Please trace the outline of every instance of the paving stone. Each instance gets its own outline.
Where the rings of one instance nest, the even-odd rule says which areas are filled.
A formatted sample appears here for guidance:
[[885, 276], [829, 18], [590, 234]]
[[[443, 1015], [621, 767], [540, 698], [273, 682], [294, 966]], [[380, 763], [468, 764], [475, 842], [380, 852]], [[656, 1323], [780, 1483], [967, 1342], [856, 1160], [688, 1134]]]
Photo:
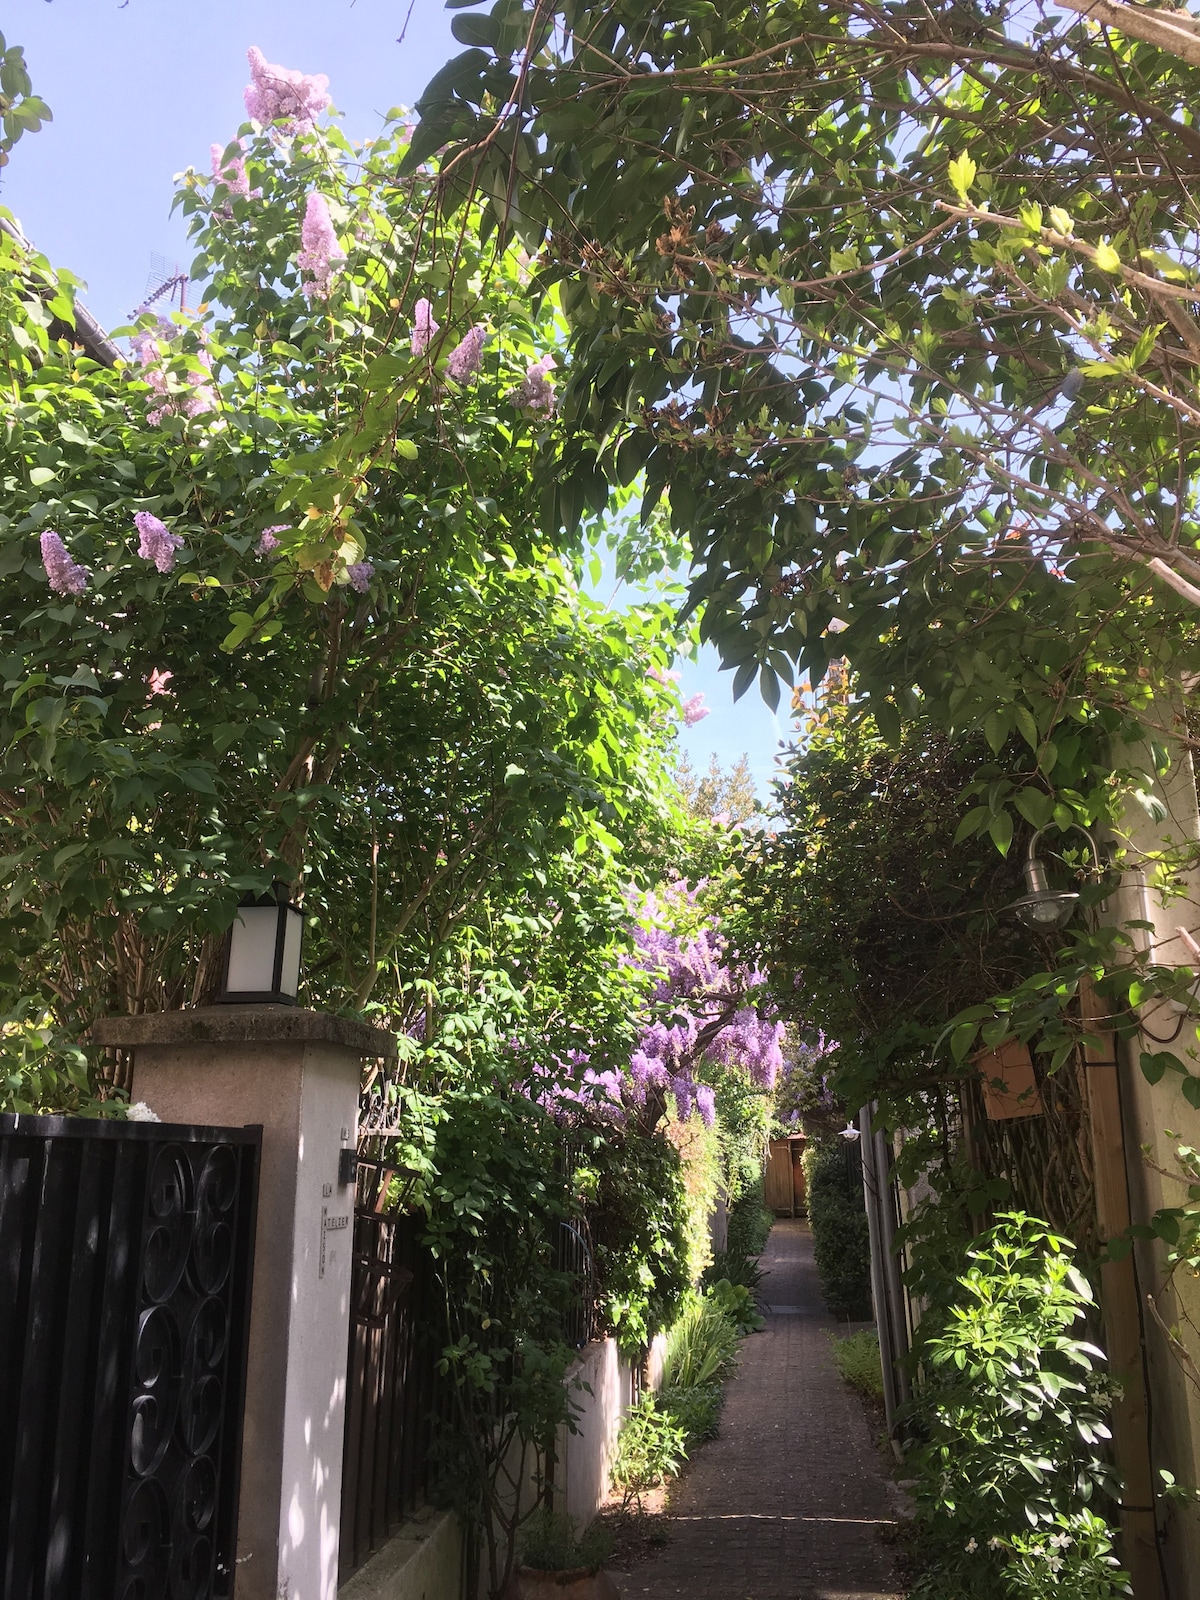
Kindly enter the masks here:
[[862, 1407], [837, 1374], [830, 1352], [829, 1333], [837, 1327], [820, 1300], [808, 1226], [783, 1220], [774, 1227], [762, 1264], [765, 1270], [758, 1298], [768, 1307], [766, 1330], [743, 1341], [740, 1368], [728, 1386], [719, 1437], [697, 1451], [683, 1478], [671, 1491], [664, 1527], [671, 1541], [661, 1552], [638, 1566], [620, 1588], [626, 1600], [903, 1600], [889, 1554], [878, 1535], [894, 1523], [888, 1491]]

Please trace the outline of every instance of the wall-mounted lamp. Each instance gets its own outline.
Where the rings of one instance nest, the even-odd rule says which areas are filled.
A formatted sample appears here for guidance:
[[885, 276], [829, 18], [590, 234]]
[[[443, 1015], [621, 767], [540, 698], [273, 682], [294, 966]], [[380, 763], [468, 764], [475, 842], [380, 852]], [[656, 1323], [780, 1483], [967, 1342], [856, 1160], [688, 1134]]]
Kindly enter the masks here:
[[221, 988], [217, 999], [222, 1003], [296, 1004], [299, 984], [303, 922], [303, 913], [288, 900], [286, 885], [275, 883], [272, 894], [242, 903], [227, 940]]
[[[1041, 828], [1030, 839], [1023, 868], [1027, 893], [1006, 908], [1015, 912], [1026, 925], [1036, 930], [1049, 931], [1063, 927], [1071, 920], [1079, 900], [1078, 892], [1051, 889], [1045, 864], [1037, 854], [1036, 847], [1046, 828]], [[1099, 854], [1093, 836], [1079, 823], [1068, 826], [1082, 832], [1089, 841], [1097, 876], [1100, 870]]]

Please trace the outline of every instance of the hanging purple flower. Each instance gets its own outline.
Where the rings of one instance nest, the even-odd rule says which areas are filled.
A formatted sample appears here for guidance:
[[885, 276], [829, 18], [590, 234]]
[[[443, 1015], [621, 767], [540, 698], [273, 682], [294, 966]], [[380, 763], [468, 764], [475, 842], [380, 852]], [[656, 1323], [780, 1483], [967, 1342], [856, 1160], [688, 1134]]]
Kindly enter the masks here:
[[87, 589], [90, 570], [72, 559], [58, 533], [48, 529], [41, 532], [40, 539], [41, 557], [49, 586], [52, 591], [59, 594], [82, 595]]
[[351, 585], [358, 593], [367, 593], [374, 570], [373, 563], [364, 560], [360, 562], [347, 565], [346, 572]]
[[463, 339], [450, 355], [447, 365], [447, 374], [458, 383], [463, 384], [476, 374], [480, 365], [487, 330], [481, 325], [476, 325], [471, 328]]
[[317, 118], [331, 103], [327, 90], [329, 80], [325, 74], [309, 75], [267, 62], [258, 46], [247, 51], [252, 81], [244, 90], [244, 102], [248, 116], [265, 127], [283, 122], [283, 132], [303, 133], [312, 131]]
[[715, 1092], [711, 1087], [704, 1085], [697, 1087], [695, 1096], [697, 1109], [705, 1126], [710, 1128], [714, 1126], [716, 1118]]
[[440, 324], [433, 318], [430, 300], [422, 298], [418, 300], [414, 309], [414, 320], [411, 338], [411, 348], [413, 356], [418, 356], [425, 352], [434, 337], [440, 330]]
[[139, 555], [144, 559], [152, 561], [160, 573], [167, 574], [174, 569], [176, 551], [184, 546], [185, 538], [169, 531], [159, 519], [149, 512], [135, 513], [134, 522], [139, 535]]
[[301, 231], [302, 248], [297, 257], [297, 263], [303, 273], [310, 274], [301, 285], [304, 295], [310, 299], [315, 295], [325, 299], [330, 291], [331, 278], [337, 264], [345, 259], [345, 254], [339, 246], [326, 199], [320, 192], [312, 192], [307, 196], [305, 215]]
[[262, 531], [256, 546], [256, 554], [262, 557], [266, 557], [279, 548], [280, 542], [276, 534], [289, 530], [287, 525], [273, 525]]
[[552, 356], [547, 355], [528, 367], [525, 378], [513, 395], [517, 407], [533, 414], [542, 414], [548, 416], [553, 413], [555, 406], [555, 393], [553, 385], [546, 375], [556, 367]]
[[690, 727], [697, 724], [710, 714], [711, 708], [704, 706], [704, 693], [697, 693], [683, 703], [683, 717], [686, 726]]

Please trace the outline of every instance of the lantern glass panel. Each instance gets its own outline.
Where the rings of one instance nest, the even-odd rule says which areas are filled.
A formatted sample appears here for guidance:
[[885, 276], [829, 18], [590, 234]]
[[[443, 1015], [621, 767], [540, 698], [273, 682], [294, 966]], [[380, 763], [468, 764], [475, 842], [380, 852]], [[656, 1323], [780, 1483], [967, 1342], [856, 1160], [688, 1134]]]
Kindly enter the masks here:
[[291, 999], [296, 999], [299, 984], [303, 922], [302, 912], [288, 905], [283, 911], [284, 923], [282, 960], [279, 987], [281, 993]]
[[231, 931], [226, 990], [229, 994], [267, 994], [273, 990], [279, 914], [279, 907], [273, 906], [241, 906]]

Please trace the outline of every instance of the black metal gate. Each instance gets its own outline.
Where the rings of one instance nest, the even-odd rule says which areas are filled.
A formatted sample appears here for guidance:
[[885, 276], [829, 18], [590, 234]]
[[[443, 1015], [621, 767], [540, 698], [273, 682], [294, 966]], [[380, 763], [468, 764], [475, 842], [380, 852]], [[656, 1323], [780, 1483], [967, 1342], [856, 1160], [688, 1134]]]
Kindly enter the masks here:
[[433, 1471], [431, 1448], [435, 1420], [447, 1396], [436, 1368], [443, 1338], [429, 1253], [420, 1246], [426, 1218], [396, 1207], [400, 1173], [380, 1160], [359, 1155], [355, 1216], [339, 1563], [340, 1582], [358, 1568], [426, 1497]]
[[261, 1129], [211, 1128], [0, 1114], [0, 1588], [5, 1600], [212, 1600], [232, 1594], [246, 1350]]

